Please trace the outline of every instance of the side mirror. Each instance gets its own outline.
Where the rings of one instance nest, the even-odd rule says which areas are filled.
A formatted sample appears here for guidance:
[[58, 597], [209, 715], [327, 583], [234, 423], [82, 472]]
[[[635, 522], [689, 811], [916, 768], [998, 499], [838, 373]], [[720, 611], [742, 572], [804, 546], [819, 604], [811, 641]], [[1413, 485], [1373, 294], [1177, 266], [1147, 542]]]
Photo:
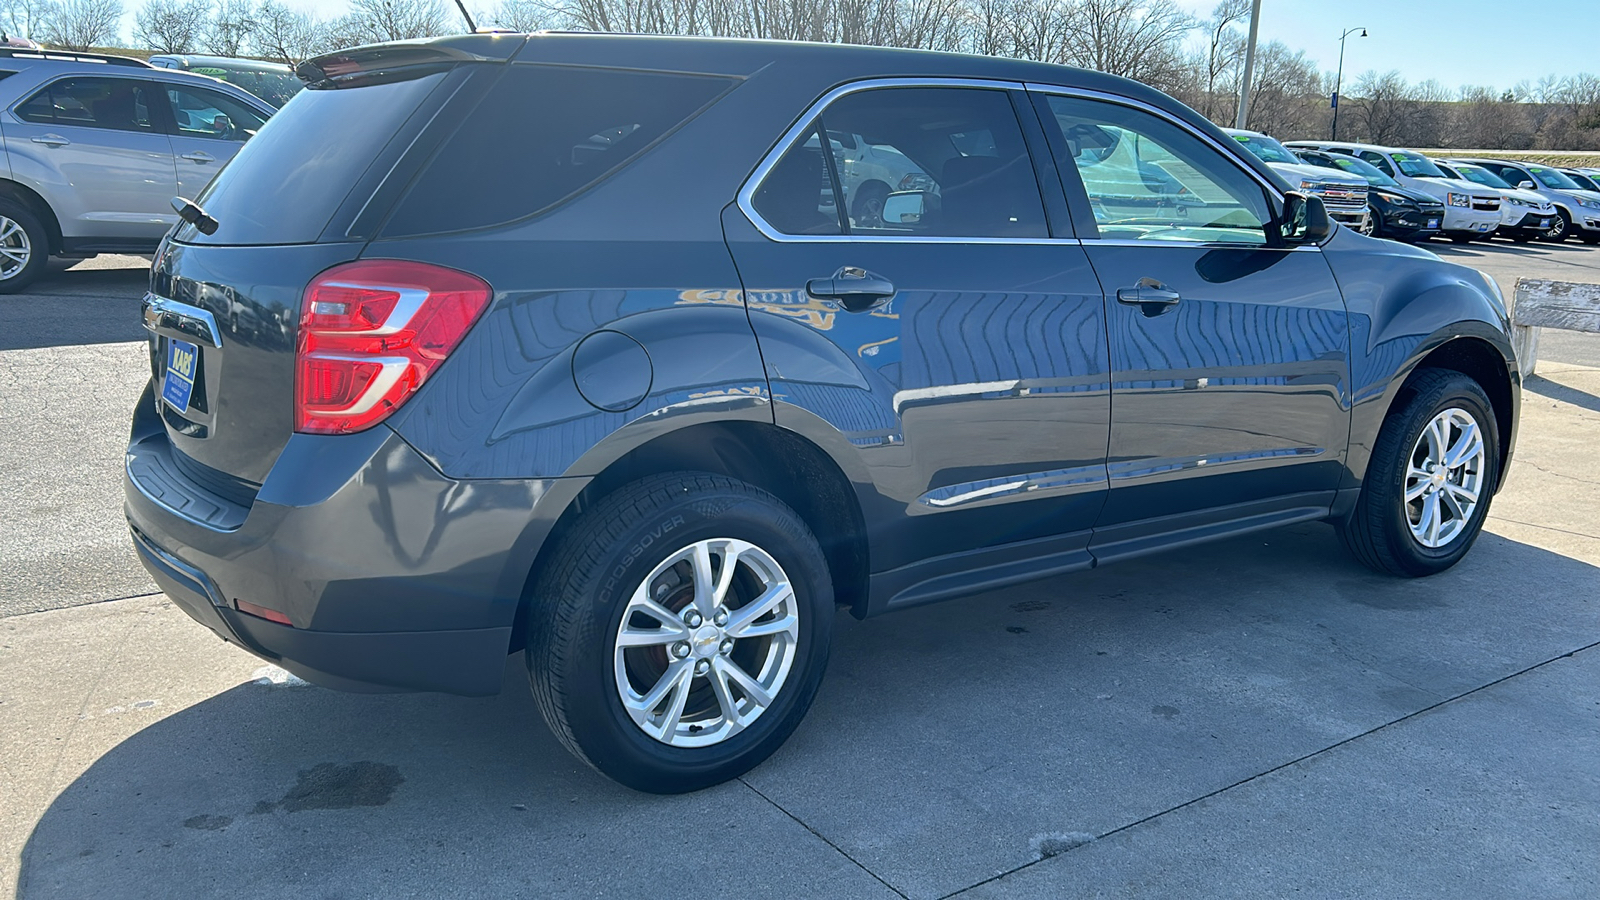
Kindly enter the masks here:
[[1334, 223], [1328, 215], [1320, 196], [1298, 192], [1289, 192], [1286, 196], [1282, 216], [1278, 224], [1280, 237], [1285, 243], [1302, 244], [1320, 244], [1333, 233]]
[[899, 225], [916, 225], [921, 223], [926, 210], [926, 196], [924, 191], [903, 191], [889, 194], [884, 201], [881, 215], [884, 224], [891, 227]]
[[1535, 184], [1530, 180], [1525, 179], [1518, 182], [1516, 186], [1519, 189], [1535, 189]]

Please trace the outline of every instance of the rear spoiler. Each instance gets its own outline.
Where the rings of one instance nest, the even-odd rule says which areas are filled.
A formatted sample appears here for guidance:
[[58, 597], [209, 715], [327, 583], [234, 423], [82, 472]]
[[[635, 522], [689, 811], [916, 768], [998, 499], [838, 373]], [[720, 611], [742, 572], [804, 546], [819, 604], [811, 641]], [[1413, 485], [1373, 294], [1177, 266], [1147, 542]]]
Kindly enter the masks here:
[[519, 51], [527, 39], [527, 34], [474, 34], [427, 40], [394, 42], [349, 48], [309, 59], [299, 64], [294, 73], [311, 89], [332, 89], [416, 78], [463, 63], [480, 62], [506, 62]]

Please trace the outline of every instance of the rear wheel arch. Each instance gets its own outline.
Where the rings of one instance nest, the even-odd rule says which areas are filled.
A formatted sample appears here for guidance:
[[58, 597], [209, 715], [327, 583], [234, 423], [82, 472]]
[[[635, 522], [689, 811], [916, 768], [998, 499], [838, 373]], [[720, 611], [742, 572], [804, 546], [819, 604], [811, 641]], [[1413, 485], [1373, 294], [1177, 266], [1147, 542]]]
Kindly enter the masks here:
[[9, 179], [0, 179], [0, 196], [25, 205], [39, 218], [49, 235], [50, 245], [49, 250], [52, 255], [60, 253], [63, 247], [63, 234], [59, 220], [47, 201], [35, 191], [25, 185]]
[[523, 639], [537, 576], [564, 535], [572, 529], [580, 516], [619, 488], [649, 476], [669, 472], [704, 472], [733, 478], [768, 491], [799, 514], [819, 540], [833, 579], [836, 602], [864, 609], [869, 574], [865, 523], [860, 503], [849, 478], [822, 448], [793, 432], [769, 424], [733, 421], [693, 425], [662, 435], [626, 452], [595, 476], [564, 509], [543, 542], [526, 579], [513, 630], [513, 651]]

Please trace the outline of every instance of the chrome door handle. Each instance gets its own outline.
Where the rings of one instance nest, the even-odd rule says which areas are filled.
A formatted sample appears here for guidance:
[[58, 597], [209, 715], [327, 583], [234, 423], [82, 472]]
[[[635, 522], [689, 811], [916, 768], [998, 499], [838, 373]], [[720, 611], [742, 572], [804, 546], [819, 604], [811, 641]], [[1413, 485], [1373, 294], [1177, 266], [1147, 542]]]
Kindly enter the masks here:
[[1181, 301], [1180, 293], [1167, 287], [1153, 278], [1141, 278], [1137, 286], [1117, 289], [1117, 302], [1127, 305], [1139, 306], [1144, 316], [1151, 317], [1161, 315]]
[[886, 305], [896, 295], [896, 288], [886, 279], [858, 267], [847, 266], [841, 268], [830, 277], [809, 279], [806, 284], [807, 293], [812, 298], [836, 302], [848, 312], [864, 312]]
[[182, 154], [181, 158], [192, 161], [198, 164], [203, 164], [215, 161], [214, 157], [201, 151], [197, 151], [190, 153]]
[[68, 145], [72, 142], [66, 138], [56, 134], [51, 133], [43, 135], [35, 136], [31, 138], [33, 142], [53, 147], [58, 147]]

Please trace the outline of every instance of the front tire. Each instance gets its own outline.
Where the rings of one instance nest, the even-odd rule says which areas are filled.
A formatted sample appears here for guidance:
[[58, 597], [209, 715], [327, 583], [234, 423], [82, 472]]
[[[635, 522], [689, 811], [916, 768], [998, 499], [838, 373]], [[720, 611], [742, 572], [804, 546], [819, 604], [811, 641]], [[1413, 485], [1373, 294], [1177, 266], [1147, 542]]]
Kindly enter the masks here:
[[1499, 475], [1499, 434], [1492, 406], [1481, 386], [1469, 377], [1449, 370], [1424, 370], [1415, 375], [1381, 428], [1354, 512], [1340, 527], [1341, 539], [1358, 560], [1379, 572], [1408, 577], [1432, 575], [1454, 566], [1468, 551], [1481, 531]]
[[737, 777], [763, 761], [785, 741], [808, 710], [826, 667], [834, 603], [830, 573], [815, 536], [794, 511], [760, 488], [718, 475], [680, 472], [646, 478], [618, 489], [581, 516], [563, 538], [535, 584], [528, 626], [526, 658], [534, 695], [551, 730], [579, 758], [624, 785], [655, 794], [698, 790]]
[[1557, 208], [1557, 217], [1545, 234], [1544, 239], [1553, 243], [1563, 243], [1570, 235], [1572, 231], [1572, 221], [1569, 215], [1563, 210]]
[[49, 237], [43, 225], [31, 209], [9, 198], [0, 198], [0, 294], [15, 293], [23, 290], [39, 277], [46, 268], [49, 254]]

